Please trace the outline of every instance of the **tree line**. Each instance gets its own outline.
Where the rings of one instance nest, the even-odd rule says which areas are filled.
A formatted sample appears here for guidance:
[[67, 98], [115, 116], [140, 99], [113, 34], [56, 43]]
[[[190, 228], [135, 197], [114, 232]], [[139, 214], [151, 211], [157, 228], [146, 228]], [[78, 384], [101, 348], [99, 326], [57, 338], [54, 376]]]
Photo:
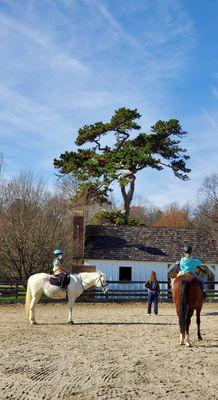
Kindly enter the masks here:
[[[104, 213], [110, 212], [110, 215], [122, 215], [112, 198], [110, 207], [106, 202], [103, 214], [102, 205], [95, 203], [86, 203], [86, 198], [75, 207], [74, 198], [77, 189], [74, 180], [63, 180], [57, 187], [54, 193], [49, 192], [42, 180], [36, 181], [31, 172], [21, 172], [18, 176], [6, 181], [2, 177], [0, 183], [0, 277], [18, 277], [24, 284], [30, 275], [39, 272], [51, 272], [54, 249], [59, 247], [63, 249], [65, 257], [64, 262], [68, 268], [72, 268], [73, 219], [74, 211], [79, 208], [84, 210], [86, 223], [99, 224], [119, 224], [123, 222], [115, 219], [111, 221], [108, 218], [104, 219]], [[175, 203], [169, 205], [163, 210], [151, 205], [132, 205], [129, 218], [133, 218], [133, 225], [137, 220], [141, 225], [161, 227], [192, 227], [211, 230], [217, 235], [218, 229], [218, 174], [213, 174], [204, 180], [200, 189], [201, 197], [197, 205], [193, 209], [187, 205], [182, 207]]]
[[70, 259], [72, 239], [72, 214], [69, 209], [65, 198], [58, 193], [54, 194], [49, 193], [42, 181], [35, 182], [31, 172], [23, 173], [8, 181], [1, 179], [0, 188], [0, 276], [9, 278], [12, 277], [18, 277], [24, 284], [29, 276], [37, 272], [50, 272], [52, 263], [52, 254], [55, 248], [59, 247], [63, 248], [66, 259], [66, 263]]

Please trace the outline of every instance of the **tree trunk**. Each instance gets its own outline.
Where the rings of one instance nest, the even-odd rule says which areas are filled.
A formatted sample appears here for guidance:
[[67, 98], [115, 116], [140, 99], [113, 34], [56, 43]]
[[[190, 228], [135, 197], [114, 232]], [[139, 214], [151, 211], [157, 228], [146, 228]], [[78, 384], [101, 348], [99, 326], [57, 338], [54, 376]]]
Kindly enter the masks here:
[[131, 181], [129, 185], [129, 189], [127, 189], [127, 184], [126, 186], [122, 185], [120, 186], [121, 188], [121, 192], [123, 197], [124, 211], [125, 211], [124, 213], [125, 219], [128, 219], [130, 211], [130, 208], [134, 193], [135, 187], [135, 180], [136, 178], [134, 174], [131, 178]]

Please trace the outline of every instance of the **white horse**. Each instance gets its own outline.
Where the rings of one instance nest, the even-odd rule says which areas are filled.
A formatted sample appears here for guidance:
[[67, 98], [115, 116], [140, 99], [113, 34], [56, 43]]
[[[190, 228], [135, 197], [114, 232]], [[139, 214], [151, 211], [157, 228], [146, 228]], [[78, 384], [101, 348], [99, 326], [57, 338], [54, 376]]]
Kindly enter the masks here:
[[26, 316], [31, 325], [36, 324], [35, 315], [35, 310], [36, 306], [40, 299], [43, 294], [50, 298], [66, 298], [66, 292], [67, 290], [69, 311], [68, 320], [68, 324], [73, 324], [72, 315], [72, 309], [76, 299], [83, 291], [88, 289], [93, 286], [101, 288], [104, 293], [107, 293], [107, 283], [105, 278], [105, 274], [99, 271], [97, 272], [84, 272], [77, 274], [70, 274], [70, 282], [66, 291], [57, 286], [51, 285], [49, 281], [50, 275], [45, 273], [40, 273], [32, 275], [28, 280], [26, 296]]

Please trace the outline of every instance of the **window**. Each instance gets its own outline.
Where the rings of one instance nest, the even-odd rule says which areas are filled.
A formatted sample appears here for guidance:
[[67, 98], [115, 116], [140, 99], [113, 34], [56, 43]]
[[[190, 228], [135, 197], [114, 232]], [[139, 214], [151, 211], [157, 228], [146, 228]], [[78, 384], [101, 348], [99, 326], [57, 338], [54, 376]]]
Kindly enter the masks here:
[[132, 267], [119, 267], [119, 281], [131, 281], [132, 279]]

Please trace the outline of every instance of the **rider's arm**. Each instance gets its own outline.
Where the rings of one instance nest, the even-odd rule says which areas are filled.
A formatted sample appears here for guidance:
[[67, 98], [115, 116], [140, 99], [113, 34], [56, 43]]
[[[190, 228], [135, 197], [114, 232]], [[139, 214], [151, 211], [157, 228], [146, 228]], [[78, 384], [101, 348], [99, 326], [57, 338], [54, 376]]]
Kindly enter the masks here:
[[202, 264], [201, 260], [197, 259], [194, 259], [195, 263], [196, 268], [197, 267], [201, 267], [202, 265]]
[[65, 272], [65, 273], [69, 273], [70, 271], [68, 269], [64, 268], [62, 264], [60, 262], [59, 266], [59, 270]]
[[62, 266], [61, 270], [66, 273], [67, 273], [71, 272], [67, 269], [63, 267]]
[[181, 258], [180, 263], [180, 269], [183, 274], [184, 272], [184, 267], [183, 262], [183, 258]]
[[181, 271], [180, 265], [180, 261], [178, 261], [174, 264], [175, 270], [176, 268], [176, 272], [177, 274], [180, 270]]
[[53, 272], [57, 272], [60, 268], [59, 269], [60, 263], [61, 262], [57, 259], [55, 259], [53, 263]]

